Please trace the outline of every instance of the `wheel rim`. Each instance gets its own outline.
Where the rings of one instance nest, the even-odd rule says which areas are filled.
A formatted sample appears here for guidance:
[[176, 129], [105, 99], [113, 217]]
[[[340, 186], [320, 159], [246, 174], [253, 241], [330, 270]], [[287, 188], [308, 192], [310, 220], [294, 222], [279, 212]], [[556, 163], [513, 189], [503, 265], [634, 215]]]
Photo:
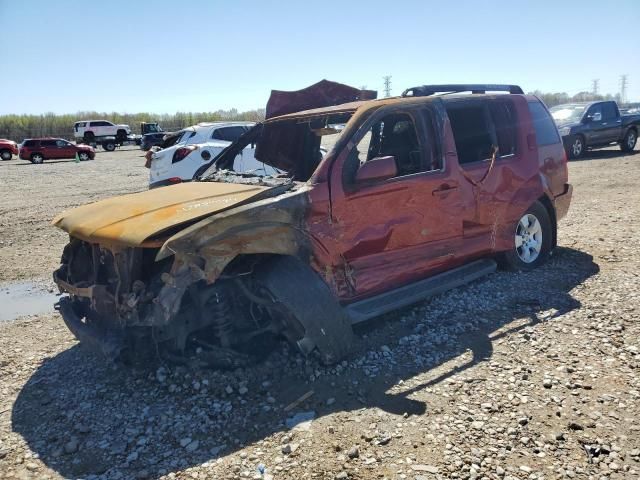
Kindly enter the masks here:
[[11, 158], [11, 154], [7, 152], [3, 152], [2, 155], [2, 159], [5, 160], [9, 160]]
[[628, 133], [627, 146], [631, 149], [635, 148], [636, 138], [635, 132], [632, 131]]
[[33, 157], [35, 163], [41, 163], [43, 158], [43, 157], [39, 156], [41, 155], [37, 155]]
[[79, 156], [80, 159], [83, 160], [83, 161], [88, 159], [88, 155], [85, 153], [81, 153]]
[[540, 223], [536, 216], [532, 214], [525, 214], [518, 223], [515, 235], [515, 248], [519, 259], [528, 264], [533, 262], [539, 257], [542, 247], [542, 228]]
[[581, 139], [577, 138], [576, 138], [572, 146], [572, 151], [574, 156], [579, 156], [582, 152], [583, 147]]

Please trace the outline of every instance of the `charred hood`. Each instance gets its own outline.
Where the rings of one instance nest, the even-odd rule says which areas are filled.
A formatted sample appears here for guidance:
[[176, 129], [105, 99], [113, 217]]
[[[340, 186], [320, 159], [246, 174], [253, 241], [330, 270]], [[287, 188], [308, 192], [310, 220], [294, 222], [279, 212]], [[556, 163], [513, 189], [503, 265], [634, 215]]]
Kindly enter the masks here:
[[282, 193], [282, 187], [210, 182], [190, 182], [111, 198], [76, 208], [62, 213], [53, 220], [54, 225], [67, 232], [72, 236], [92, 243], [111, 244], [130, 246], [142, 246], [151, 239], [161, 236], [163, 232], [175, 232], [175, 228], [181, 226], [185, 227], [211, 215], [225, 211], [235, 207]]

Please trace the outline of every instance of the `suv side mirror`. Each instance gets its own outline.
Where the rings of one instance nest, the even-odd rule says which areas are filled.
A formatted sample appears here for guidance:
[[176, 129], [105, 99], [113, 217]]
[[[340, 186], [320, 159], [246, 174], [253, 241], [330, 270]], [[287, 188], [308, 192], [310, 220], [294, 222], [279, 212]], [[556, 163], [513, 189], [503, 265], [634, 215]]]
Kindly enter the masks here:
[[356, 173], [355, 183], [364, 183], [379, 180], [385, 180], [397, 176], [398, 171], [396, 161], [394, 156], [383, 156], [374, 158], [362, 164]]

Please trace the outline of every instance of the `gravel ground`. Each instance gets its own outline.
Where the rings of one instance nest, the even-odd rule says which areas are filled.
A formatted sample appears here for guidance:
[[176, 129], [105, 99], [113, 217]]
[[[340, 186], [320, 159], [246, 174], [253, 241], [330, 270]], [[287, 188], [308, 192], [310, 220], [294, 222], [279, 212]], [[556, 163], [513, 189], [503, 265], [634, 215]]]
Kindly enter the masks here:
[[[229, 373], [168, 365], [141, 371], [109, 366], [80, 348], [55, 313], [0, 323], [0, 478], [169, 479], [439, 479], [640, 478], [640, 264], [637, 247], [640, 194], [640, 154], [625, 156], [609, 149], [569, 165], [575, 193], [569, 216], [561, 223], [558, 249], [548, 263], [535, 272], [516, 274], [501, 272], [370, 324], [358, 331], [356, 352], [340, 365], [328, 368], [294, 354], [284, 344], [258, 365]], [[56, 264], [66, 237], [47, 225], [56, 211], [110, 195], [146, 188], [146, 173], [136, 151], [103, 154], [88, 164], [61, 163], [34, 167], [14, 161], [0, 164], [2, 195], [0, 280], [46, 279]]]

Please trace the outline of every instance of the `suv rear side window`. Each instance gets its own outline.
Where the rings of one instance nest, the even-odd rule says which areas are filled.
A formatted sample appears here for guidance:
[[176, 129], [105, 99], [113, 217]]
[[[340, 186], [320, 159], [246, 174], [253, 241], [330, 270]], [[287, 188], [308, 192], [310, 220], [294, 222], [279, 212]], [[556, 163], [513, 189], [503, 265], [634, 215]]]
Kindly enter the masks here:
[[25, 140], [23, 144], [24, 147], [35, 147], [37, 146], [39, 142], [36, 140]]
[[40, 142], [40, 146], [43, 147], [53, 147], [57, 145], [55, 140], [41, 140]]
[[560, 138], [555, 124], [552, 118], [544, 106], [539, 101], [528, 102], [529, 109], [536, 134], [537, 144], [540, 146], [555, 144], [560, 142]]
[[454, 136], [459, 164], [465, 164], [480, 161], [491, 158], [493, 151], [493, 146], [495, 145], [493, 129], [484, 104], [480, 102], [473, 102], [465, 103], [459, 102], [446, 105], [446, 109]]
[[511, 101], [501, 101], [489, 101], [489, 108], [492, 120], [494, 124], [498, 145], [500, 158], [511, 155], [516, 154], [517, 131], [516, 127], [517, 123], [517, 116]]
[[235, 141], [246, 132], [245, 128], [240, 126], [232, 126], [230, 127], [224, 127], [215, 129], [212, 135], [212, 139], [214, 139], [231, 142]]

